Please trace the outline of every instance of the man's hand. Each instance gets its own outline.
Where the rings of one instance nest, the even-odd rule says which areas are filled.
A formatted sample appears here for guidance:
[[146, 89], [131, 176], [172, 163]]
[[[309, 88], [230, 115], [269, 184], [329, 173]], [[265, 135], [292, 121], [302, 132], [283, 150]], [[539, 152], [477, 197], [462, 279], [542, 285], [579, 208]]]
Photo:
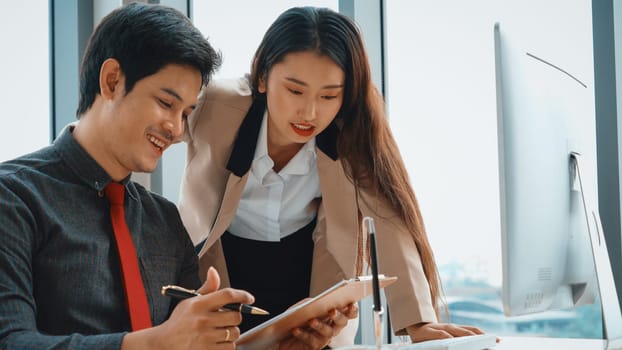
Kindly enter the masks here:
[[206, 281], [198, 291], [201, 295], [181, 301], [173, 311], [169, 319], [160, 325], [155, 327], [127, 334], [124, 338], [121, 350], [142, 349], [209, 349], [213, 350], [226, 349], [235, 349], [235, 342], [241, 333], [238, 327], [242, 319], [241, 313], [234, 311], [222, 310], [222, 306], [229, 303], [241, 303], [252, 304], [254, 300], [253, 296], [247, 292], [230, 288], [218, 290], [220, 283], [219, 275], [214, 268], [209, 268]]

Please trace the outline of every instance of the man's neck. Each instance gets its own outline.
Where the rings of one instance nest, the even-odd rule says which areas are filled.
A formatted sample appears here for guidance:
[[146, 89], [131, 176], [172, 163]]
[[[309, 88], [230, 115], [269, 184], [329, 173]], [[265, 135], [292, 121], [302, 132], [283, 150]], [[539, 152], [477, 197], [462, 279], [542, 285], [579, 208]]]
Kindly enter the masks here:
[[111, 156], [107, 149], [105, 127], [98, 124], [99, 119], [94, 106], [81, 116], [72, 133], [74, 138], [86, 151], [110, 176], [115, 181], [120, 181], [127, 177], [130, 173], [115, 165], [116, 161]]

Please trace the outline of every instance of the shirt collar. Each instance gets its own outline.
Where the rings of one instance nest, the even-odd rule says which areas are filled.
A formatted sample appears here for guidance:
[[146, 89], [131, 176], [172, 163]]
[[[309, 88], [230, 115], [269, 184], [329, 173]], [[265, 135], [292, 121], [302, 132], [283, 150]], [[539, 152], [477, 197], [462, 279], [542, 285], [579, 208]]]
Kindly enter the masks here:
[[[267, 134], [268, 130], [267, 124], [268, 120], [267, 110], [263, 113], [263, 118], [260, 128], [252, 164], [251, 167], [253, 174], [259, 179], [263, 179], [268, 172], [274, 167], [274, 163], [268, 154], [267, 142], [268, 138]], [[316, 140], [313, 138], [303, 145], [303, 146], [280, 172], [281, 174], [298, 175], [304, 175], [308, 174], [314, 164], [316, 155], [315, 150]]]
[[272, 168], [273, 168], [274, 164], [273, 160], [269, 157], [267, 147], [267, 111], [264, 113], [259, 132], [253, 160], [251, 164], [251, 171], [260, 182]]
[[315, 146], [316, 142], [315, 138], [313, 138], [303, 145], [303, 146], [281, 171], [281, 173], [285, 174], [296, 175], [305, 175], [309, 173], [311, 169], [315, 164], [316, 157]]
[[[266, 103], [265, 98], [254, 98], [254, 99], [240, 127], [230, 156], [227, 165], [227, 169], [237, 176], [242, 177], [249, 170], [254, 159], [253, 155], [257, 144], [258, 136], [263, 116], [266, 110]], [[335, 120], [329, 126], [316, 137], [317, 148], [336, 162], [338, 156], [336, 143], [339, 131]]]
[[[58, 136], [53, 142], [53, 146], [63, 160], [76, 176], [84, 182], [88, 186], [99, 192], [103, 191], [112, 180], [108, 174], [96, 161], [75, 139], [72, 133], [77, 123], [72, 123], [63, 129]], [[126, 188], [131, 197], [138, 198], [138, 193], [132, 182], [130, 181], [131, 175], [123, 179], [120, 183], [126, 186]]]
[[259, 133], [257, 140], [257, 143], [253, 160], [256, 160], [264, 157], [268, 157], [267, 142], [267, 109], [263, 115]]

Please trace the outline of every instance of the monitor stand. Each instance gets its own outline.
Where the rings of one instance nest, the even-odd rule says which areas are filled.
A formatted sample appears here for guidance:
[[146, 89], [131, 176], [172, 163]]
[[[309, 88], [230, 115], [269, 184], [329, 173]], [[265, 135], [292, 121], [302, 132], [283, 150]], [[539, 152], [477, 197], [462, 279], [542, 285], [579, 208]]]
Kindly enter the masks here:
[[593, 254], [594, 264], [600, 297], [603, 319], [604, 338], [606, 342], [605, 350], [617, 350], [622, 349], [622, 315], [612, 271], [611, 265], [599, 214], [593, 202], [595, 197], [593, 194], [585, 194], [581, 178], [581, 173], [586, 174], [580, 153], [571, 152], [571, 158], [579, 183], [582, 200]]

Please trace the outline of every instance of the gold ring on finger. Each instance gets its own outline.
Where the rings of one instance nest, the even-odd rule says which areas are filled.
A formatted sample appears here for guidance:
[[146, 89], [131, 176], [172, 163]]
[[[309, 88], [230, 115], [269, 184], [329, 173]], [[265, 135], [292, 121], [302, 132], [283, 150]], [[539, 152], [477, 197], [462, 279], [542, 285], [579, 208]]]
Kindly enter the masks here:
[[228, 342], [230, 339], [231, 333], [229, 329], [227, 328], [225, 328], [226, 333], [225, 340], [223, 341]]

